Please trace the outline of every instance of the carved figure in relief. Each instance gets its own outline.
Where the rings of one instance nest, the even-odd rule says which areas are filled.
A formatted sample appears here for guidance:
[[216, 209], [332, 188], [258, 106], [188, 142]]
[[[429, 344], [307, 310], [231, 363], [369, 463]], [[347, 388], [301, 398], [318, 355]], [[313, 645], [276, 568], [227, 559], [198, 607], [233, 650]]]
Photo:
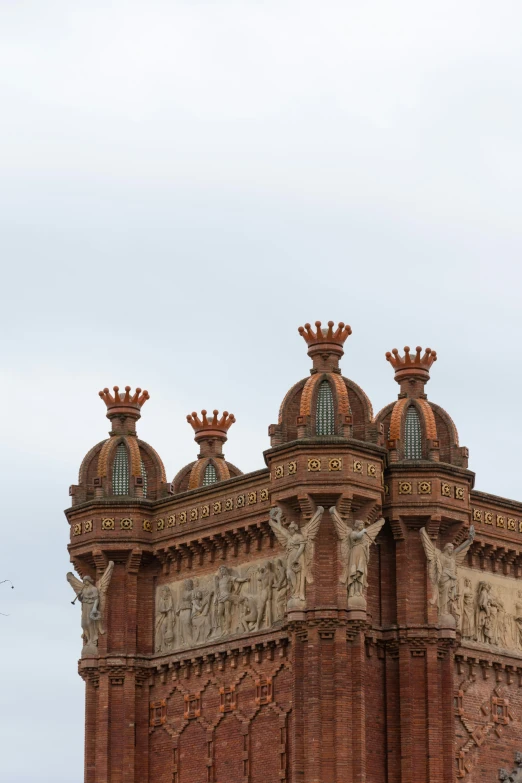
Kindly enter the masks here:
[[300, 530], [297, 524], [292, 521], [286, 529], [282, 524], [282, 511], [280, 507], [271, 508], [269, 522], [270, 526], [279, 542], [284, 548], [286, 552], [286, 574], [289, 590], [289, 600], [305, 603], [305, 589], [306, 583], [313, 583], [313, 577], [312, 571], [314, 548], [314, 542], [322, 517], [324, 510], [323, 506], [318, 506], [310, 521]]
[[445, 545], [442, 551], [432, 542], [425, 528], [421, 528], [420, 533], [422, 542], [429, 565], [429, 576], [434, 591], [430, 603], [438, 606], [439, 621], [450, 627], [455, 627], [454, 606], [457, 593], [457, 568], [464, 560], [466, 553], [474, 539], [474, 527], [470, 526], [468, 539], [456, 548], [450, 543]]
[[179, 631], [182, 644], [187, 645], [192, 644], [193, 640], [192, 611], [192, 604], [194, 596], [194, 587], [192, 579], [184, 579], [180, 602], [177, 612], [179, 619]]
[[217, 625], [222, 636], [231, 632], [232, 607], [239, 604], [240, 597], [238, 593], [235, 589], [236, 585], [240, 585], [249, 581], [249, 578], [243, 578], [232, 575], [231, 571], [225, 566], [220, 566], [215, 581], [215, 595], [217, 615]]
[[74, 590], [78, 599], [82, 604], [81, 618], [82, 636], [84, 644], [81, 657], [96, 655], [99, 635], [105, 634], [104, 619], [107, 593], [114, 568], [114, 562], [110, 560], [104, 573], [97, 583], [89, 576], [85, 576], [81, 582], [71, 572], [67, 573], [67, 580]]
[[515, 607], [515, 611], [514, 622], [517, 633], [516, 638], [518, 648], [522, 648], [522, 591], [517, 591], [517, 601]]
[[239, 622], [239, 629], [248, 632], [253, 630], [258, 627], [259, 616], [258, 599], [256, 596], [249, 593], [245, 593], [240, 598], [240, 603], [243, 608], [243, 613]]
[[274, 585], [275, 577], [269, 563], [258, 568], [256, 577], [259, 587], [257, 602], [258, 614], [256, 628], [260, 629], [264, 619], [266, 619], [266, 627], [271, 627], [273, 623], [272, 612], [272, 589]]
[[287, 579], [285, 566], [281, 558], [277, 558], [274, 562], [275, 582], [274, 586], [275, 594], [275, 612], [276, 618], [280, 618], [284, 615], [286, 608], [288, 583]]
[[473, 638], [475, 630], [474, 605], [474, 598], [471, 580], [467, 577], [464, 581], [464, 588], [462, 598], [462, 635], [465, 639], [469, 639]]
[[347, 585], [348, 599], [348, 608], [366, 610], [366, 601], [364, 594], [367, 587], [368, 567], [371, 546], [384, 524], [384, 517], [365, 528], [363, 520], [355, 520], [353, 528], [342, 519], [334, 505], [329, 510], [341, 543], [341, 557], [343, 569], [340, 579], [342, 583]]
[[161, 589], [158, 601], [156, 620], [156, 650], [167, 652], [172, 648], [174, 641], [174, 626], [175, 618], [173, 600], [172, 594], [169, 587], [165, 584]]
[[476, 614], [476, 641], [484, 643], [490, 643], [491, 639], [490, 606], [490, 599], [491, 585], [483, 581], [479, 583]]
[[209, 637], [212, 631], [212, 627], [210, 623], [210, 612], [212, 596], [208, 591], [204, 591], [198, 589], [193, 591], [191, 610], [191, 620], [194, 639], [195, 643], [203, 642]]

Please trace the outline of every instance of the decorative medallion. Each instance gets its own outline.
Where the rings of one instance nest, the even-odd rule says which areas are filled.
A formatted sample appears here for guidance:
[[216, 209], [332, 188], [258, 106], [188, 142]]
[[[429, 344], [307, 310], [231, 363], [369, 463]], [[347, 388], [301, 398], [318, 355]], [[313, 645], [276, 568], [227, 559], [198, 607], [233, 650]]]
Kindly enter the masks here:
[[512, 530], [516, 530], [516, 519], [508, 517], [507, 522], [507, 529]]
[[156, 529], [160, 531], [164, 529], [165, 527], [165, 521], [163, 518], [159, 518], [161, 519], [156, 520]]
[[163, 700], [154, 702], [150, 702], [150, 725], [151, 727], [163, 725], [166, 721], [166, 701], [164, 698]]
[[284, 466], [282, 465], [278, 465], [275, 469], [275, 477], [276, 479], [281, 478], [284, 476]]
[[208, 518], [210, 514], [210, 506], [207, 504], [202, 506], [201, 511], [201, 517], [204, 518]]
[[493, 522], [493, 516], [491, 512], [485, 512], [484, 516], [484, 520], [485, 524], [492, 524]]
[[201, 713], [201, 701], [200, 694], [199, 692], [195, 694], [186, 694], [184, 697], [185, 706], [184, 717], [187, 720], [195, 718], [200, 717]]
[[269, 490], [267, 489], [262, 489], [260, 492], [260, 501], [267, 501], [269, 498]]
[[272, 702], [273, 694], [272, 677], [267, 677], [256, 680], [256, 699], [255, 697], [256, 704], [260, 705], [267, 704]]
[[233, 509], [233, 500], [232, 498], [228, 498], [225, 502], [225, 511], [229, 511]]
[[295, 475], [297, 471], [297, 465], [296, 461], [292, 461], [288, 463], [288, 474], [291, 475]]
[[473, 509], [473, 521], [480, 522], [482, 522], [482, 511], [478, 509]]
[[175, 526], [175, 515], [172, 515], [168, 517], [167, 522], [167, 527], [170, 528]]
[[88, 533], [93, 531], [93, 520], [85, 520], [83, 524], [84, 533]]
[[374, 477], [376, 476], [376, 468], [375, 464], [371, 463], [367, 463], [367, 475]]
[[131, 530], [133, 527], [133, 522], [131, 518], [124, 518], [120, 520], [120, 529], [125, 530]]
[[449, 484], [442, 482], [441, 485], [441, 495], [445, 497], [451, 497], [451, 487]]
[[418, 494], [431, 494], [432, 490], [432, 486], [430, 481], [421, 481], [419, 482], [418, 483]]
[[190, 511], [190, 520], [192, 521], [196, 521], [198, 518], [198, 509], [196, 508], [192, 508]]
[[236, 508], [241, 508], [245, 506], [245, 495], [243, 494], [236, 497]]
[[152, 522], [149, 520], [143, 520], [143, 530], [147, 532], [152, 532]]
[[213, 513], [216, 514], [221, 513], [222, 509], [222, 503], [221, 501], [217, 501], [213, 503]]
[[316, 472], [321, 470], [321, 460], [317, 458], [312, 458], [308, 459], [308, 471], [312, 472]]
[[187, 519], [187, 512], [185, 511], [179, 513], [179, 524], [183, 524], [186, 523]]
[[456, 486], [455, 489], [455, 498], [457, 499], [464, 500], [465, 495], [464, 494], [464, 489], [465, 488]]
[[114, 530], [115, 528], [115, 522], [114, 518], [103, 518], [101, 524], [101, 529], [104, 530]]
[[501, 515], [497, 515], [496, 520], [496, 526], [498, 527], [505, 528], [505, 517]]
[[248, 493], [248, 504], [251, 505], [257, 503], [257, 492], [253, 491]]
[[81, 534], [82, 532], [82, 524], [80, 523], [75, 523], [73, 527], [73, 536], [76, 536]]
[[342, 469], [342, 458], [331, 458], [333, 459], [329, 459], [328, 466], [329, 471], [341, 471]]
[[400, 481], [398, 485], [398, 493], [401, 494], [407, 494], [411, 495], [412, 493], [412, 483], [410, 482], [404, 481]]
[[364, 472], [363, 471], [363, 467], [362, 462], [358, 460], [354, 460], [353, 465], [353, 472], [360, 473]]
[[235, 689], [235, 684], [230, 686], [224, 686], [219, 689], [220, 695], [220, 712], [224, 713], [234, 711], [237, 707], [237, 703]]

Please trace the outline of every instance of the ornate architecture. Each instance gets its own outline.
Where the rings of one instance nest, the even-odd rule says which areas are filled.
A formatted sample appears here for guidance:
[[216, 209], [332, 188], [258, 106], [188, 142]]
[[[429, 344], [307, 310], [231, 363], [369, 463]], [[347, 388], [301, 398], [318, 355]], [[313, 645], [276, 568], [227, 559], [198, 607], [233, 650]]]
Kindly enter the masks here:
[[399, 397], [374, 416], [370, 400], [358, 385], [342, 375], [339, 366], [350, 326], [300, 327], [313, 365], [309, 376], [295, 384], [283, 399], [261, 470], [245, 474], [225, 459], [222, 449], [234, 419], [228, 412], [187, 416], [200, 451], [169, 483], [159, 454], [136, 435], [136, 423], [149, 396], [147, 391], [100, 391], [111, 425], [110, 436], [88, 452], [81, 465], [78, 484], [70, 488], [72, 506], [65, 512], [71, 528], [70, 557], [78, 576], [66, 575], [80, 603], [83, 640], [79, 671], [86, 684], [85, 783], [446, 783], [459, 780], [475, 783], [522, 779], [522, 503], [478, 492], [452, 418], [424, 392], [436, 354], [431, 349], [386, 353], [400, 387]]

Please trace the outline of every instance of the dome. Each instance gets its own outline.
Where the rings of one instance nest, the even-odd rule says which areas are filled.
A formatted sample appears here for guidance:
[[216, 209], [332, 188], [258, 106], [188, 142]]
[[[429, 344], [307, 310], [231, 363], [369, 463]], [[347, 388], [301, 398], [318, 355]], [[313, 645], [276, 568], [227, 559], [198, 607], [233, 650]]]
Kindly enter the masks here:
[[74, 504], [100, 497], [115, 496], [156, 499], [167, 489], [165, 470], [162, 461], [156, 451], [149, 444], [137, 438], [136, 429], [136, 422], [141, 416], [141, 408], [149, 397], [149, 393], [138, 388], [132, 396], [129, 387], [125, 387], [125, 392], [119, 392], [119, 387], [115, 386], [112, 395], [107, 388], [98, 394], [107, 405], [107, 417], [111, 422], [110, 437], [100, 442], [89, 451], [84, 458], [80, 467], [78, 485], [74, 485], [69, 489]]
[[357, 384], [341, 375], [339, 360], [344, 354], [344, 343], [352, 329], [341, 321], [335, 331], [333, 321], [328, 322], [328, 328], [321, 328], [321, 322], [316, 321], [316, 332], [307, 324], [298, 330], [308, 345], [308, 353], [313, 363], [309, 378], [302, 379], [287, 392], [280, 406], [278, 423], [268, 428], [272, 447], [301, 438], [334, 437], [347, 437], [365, 441], [377, 442], [377, 433], [373, 420], [373, 412], [370, 400]]
[[195, 441], [199, 444], [200, 450], [197, 460], [188, 464], [179, 471], [172, 482], [172, 492], [177, 493], [213, 484], [243, 474], [238, 468], [224, 459], [223, 446], [227, 439], [228, 431], [235, 421], [234, 415], [225, 411], [218, 420], [219, 411], [214, 410], [212, 418], [207, 418], [207, 410], [202, 410], [200, 419], [196, 411], [186, 417], [195, 432]]
[[406, 346], [402, 358], [396, 348], [385, 356], [395, 369], [395, 379], [400, 385], [398, 400], [384, 407], [375, 418], [375, 423], [384, 432], [390, 463], [405, 460], [425, 460], [438, 461], [464, 468], [468, 467], [468, 448], [459, 446], [458, 432], [452, 419], [444, 409], [429, 401], [425, 392], [425, 385], [430, 379], [430, 368], [437, 359], [437, 354], [428, 347], [422, 355], [422, 349], [418, 345], [414, 358], [410, 353], [410, 348]]

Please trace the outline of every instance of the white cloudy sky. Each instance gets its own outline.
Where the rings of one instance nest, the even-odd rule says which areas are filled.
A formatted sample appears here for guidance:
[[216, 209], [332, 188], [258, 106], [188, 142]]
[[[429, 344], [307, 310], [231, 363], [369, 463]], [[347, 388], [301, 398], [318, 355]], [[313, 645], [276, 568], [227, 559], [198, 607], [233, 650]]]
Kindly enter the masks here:
[[105, 435], [108, 425], [97, 391], [106, 385], [141, 385], [152, 394], [140, 423], [140, 434], [161, 452], [170, 477], [196, 453], [185, 413], [204, 407], [232, 410], [238, 419], [226, 448], [229, 458], [245, 471], [262, 467], [268, 428], [289, 385], [308, 373], [309, 361], [296, 327], [308, 320], [344, 320], [352, 325], [342, 370], [364, 387], [378, 410], [398, 392], [383, 353], [395, 346], [428, 344], [440, 354], [427, 392], [454, 416], [480, 489], [520, 499], [518, 448], [521, 332], [520, 273], [522, 7], [520, 2], [467, 0], [410, 1], [176, 0], [0, 0], [0, 217], [3, 408], [1, 464], [3, 511], [0, 577], [12, 579], [17, 589], [0, 586], [1, 636], [0, 778], [7, 783], [78, 783], [82, 782], [83, 690], [75, 669], [80, 646], [79, 614], [69, 604], [66, 505], [83, 453]]

